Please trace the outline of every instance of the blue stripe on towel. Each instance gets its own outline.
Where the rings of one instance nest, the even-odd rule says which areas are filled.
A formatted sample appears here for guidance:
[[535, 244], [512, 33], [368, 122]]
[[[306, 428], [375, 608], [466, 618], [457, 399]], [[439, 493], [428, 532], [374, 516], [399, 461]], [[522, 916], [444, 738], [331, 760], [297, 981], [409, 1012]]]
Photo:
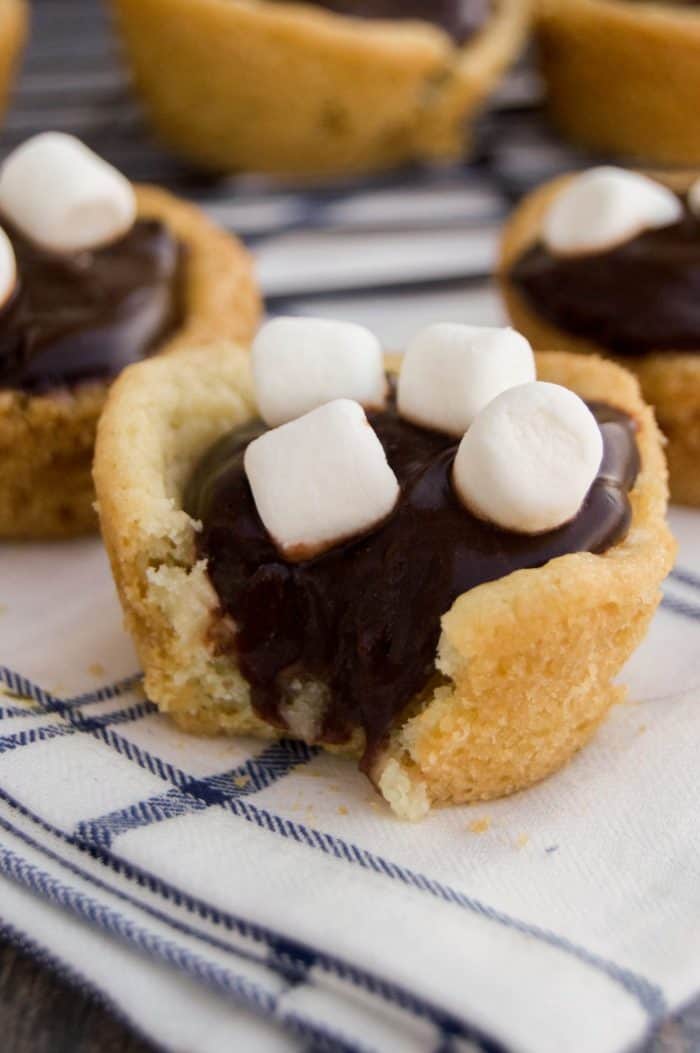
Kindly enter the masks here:
[[671, 613], [692, 621], [700, 622], [700, 604], [696, 604], [670, 595], [666, 593], [663, 598], [662, 603], [662, 607]]
[[[475, 1029], [440, 1009], [433, 1006], [400, 987], [340, 961], [272, 931], [243, 921], [235, 926], [224, 925], [228, 930], [253, 939], [267, 948], [263, 957], [258, 956], [182, 922], [96, 877], [35, 840], [0, 817], [0, 826], [71, 873], [90, 883], [98, 890], [106, 891], [179, 932], [196, 938], [208, 945], [232, 954], [244, 960], [268, 967], [286, 981], [287, 988], [304, 983], [310, 984], [309, 972], [316, 967], [383, 1000], [387, 1001], [418, 1017], [430, 1020], [444, 1034], [457, 1035], [477, 1044], [482, 1053], [498, 1053], [504, 1049], [500, 1044], [483, 1036]], [[72, 841], [45, 823], [39, 824], [67, 844]], [[214, 921], [204, 908], [190, 911], [198, 916]], [[124, 876], [129, 876], [127, 866], [111, 868]], [[147, 887], [135, 870], [138, 887]], [[191, 907], [180, 899], [172, 899], [179, 906]], [[30, 813], [20, 807], [21, 814], [31, 817]]]
[[692, 572], [684, 568], [676, 566], [671, 572], [669, 576], [670, 579], [691, 587], [700, 592], [700, 575]]
[[[194, 777], [138, 747], [107, 727], [97, 726], [69, 710], [65, 715], [75, 729], [94, 735], [121, 755], [171, 784], [175, 790], [159, 799], [159, 807], [178, 808], [177, 815], [215, 805], [225, 807], [230, 813], [278, 836], [289, 838], [314, 850], [394, 880], [459, 908], [473, 912], [557, 948], [607, 976], [634, 997], [654, 1019], [665, 1011], [665, 1000], [660, 988], [645, 978], [547, 930], [512, 917], [445, 885], [341, 839], [251, 804], [236, 793], [239, 789], [223, 772], [206, 779]], [[73, 843], [82, 843], [101, 851], [108, 860], [111, 854], [100, 842], [100, 826], [96, 841], [82, 839], [69, 834]], [[51, 694], [31, 684], [35, 695], [44, 697], [47, 711], [58, 701]], [[92, 831], [101, 817], [81, 823], [83, 833]], [[147, 875], [155, 883], [150, 887], [162, 893], [166, 885], [153, 875]], [[16, 682], [24, 679], [7, 669], [0, 671]], [[149, 821], [160, 821], [167, 817], [154, 810]], [[145, 800], [144, 822], [137, 825], [148, 825], [149, 802]], [[26, 812], [35, 821], [43, 822], [36, 815]], [[185, 894], [174, 890], [182, 903]], [[11, 800], [3, 790], [0, 797]]]
[[114, 839], [124, 833], [188, 813], [202, 810], [229, 800], [258, 793], [312, 759], [319, 752], [295, 740], [282, 740], [268, 747], [257, 756], [250, 758], [237, 768], [205, 778], [183, 776], [177, 788], [79, 825], [77, 835], [87, 841], [109, 847]]
[[166, 962], [185, 975], [225, 994], [268, 1019], [272, 1018], [294, 1034], [317, 1043], [319, 1048], [348, 1053], [365, 1053], [365, 1048], [326, 1026], [318, 1026], [304, 1014], [287, 1010], [282, 1003], [282, 998], [243, 976], [209, 961], [172, 940], [165, 940], [115, 911], [24, 860], [13, 851], [0, 845], [0, 873], [71, 913], [81, 920], [159, 960]]

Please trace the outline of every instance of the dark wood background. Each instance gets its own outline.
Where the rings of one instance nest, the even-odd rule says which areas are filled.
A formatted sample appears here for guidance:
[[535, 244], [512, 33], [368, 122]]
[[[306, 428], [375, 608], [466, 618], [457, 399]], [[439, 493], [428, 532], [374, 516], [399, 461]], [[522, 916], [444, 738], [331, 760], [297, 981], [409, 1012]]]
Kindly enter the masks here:
[[93, 1000], [86, 997], [4, 941], [0, 940], [0, 1049], [5, 1053], [153, 1053], [153, 1048], [136, 1038]]

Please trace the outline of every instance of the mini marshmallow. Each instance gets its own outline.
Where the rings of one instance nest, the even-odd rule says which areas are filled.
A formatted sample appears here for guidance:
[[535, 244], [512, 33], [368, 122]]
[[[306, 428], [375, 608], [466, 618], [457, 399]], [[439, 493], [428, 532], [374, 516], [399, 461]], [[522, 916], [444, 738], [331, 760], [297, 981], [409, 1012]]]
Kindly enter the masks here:
[[274, 427], [299, 417], [317, 407], [338, 398], [353, 399], [367, 408], [381, 408], [385, 402], [387, 389], [381, 345], [370, 331], [358, 325], [332, 320], [298, 317], [279, 317], [263, 326], [253, 344], [252, 351], [253, 374], [259, 410], [264, 421]]
[[696, 217], [700, 218], [700, 177], [691, 186], [687, 196], [688, 205], [691, 211]]
[[4, 307], [11, 297], [17, 283], [17, 271], [15, 253], [11, 242], [4, 230], [0, 229], [0, 308]]
[[603, 166], [592, 169], [573, 179], [556, 198], [545, 216], [542, 231], [543, 241], [551, 253], [563, 256], [602, 252], [632, 239], [645, 230], [664, 227], [679, 221], [683, 213], [682, 205], [678, 197], [668, 188], [641, 174], [609, 166]]
[[544, 532], [563, 525], [576, 516], [600, 468], [603, 452], [601, 431], [592, 413], [578, 396], [566, 388], [548, 382], [533, 382], [504, 392], [488, 405], [478, 416], [460, 444], [453, 467], [453, 481], [457, 494], [467, 509], [479, 517], [511, 531], [532, 534]]
[[125, 177], [74, 137], [63, 133], [47, 132], [31, 138], [11, 153], [0, 168], [0, 209], [30, 240], [55, 253], [72, 253], [94, 248], [117, 239], [130, 229], [136, 217], [135, 190]]
[[398, 480], [387, 462], [384, 450], [359, 403], [345, 399], [338, 399], [317, 408], [297, 419], [265, 433], [250, 443], [245, 452], [244, 465], [259, 515], [282, 555], [289, 561], [305, 560], [355, 535], [365, 532], [382, 520], [392, 511], [399, 494]]
[[415, 336], [405, 351], [399, 377], [397, 398], [399, 413], [413, 423], [461, 437], [481, 409], [504, 390], [536, 379], [536, 371], [533, 353], [528, 340], [511, 328], [495, 328], [443, 323], [429, 326]]

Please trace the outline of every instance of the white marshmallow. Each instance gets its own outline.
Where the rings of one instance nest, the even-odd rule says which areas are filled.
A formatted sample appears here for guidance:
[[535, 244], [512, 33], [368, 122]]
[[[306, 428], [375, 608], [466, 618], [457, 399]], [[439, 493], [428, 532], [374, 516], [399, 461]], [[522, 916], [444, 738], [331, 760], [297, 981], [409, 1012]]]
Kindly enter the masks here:
[[26, 236], [37, 244], [57, 253], [76, 252], [97, 247], [117, 239], [129, 230], [136, 218], [136, 202], [133, 186], [123, 175], [71, 135], [55, 132], [46, 132], [31, 138], [11, 153], [0, 168], [0, 209]]
[[574, 178], [556, 198], [545, 215], [542, 230], [543, 241], [552, 254], [564, 256], [601, 252], [632, 239], [644, 231], [670, 225], [680, 220], [683, 210], [679, 198], [672, 191], [644, 175], [610, 166], [603, 166], [592, 169]]
[[256, 395], [261, 416], [268, 425], [274, 427], [299, 417], [317, 407], [338, 398], [353, 399], [367, 408], [381, 408], [385, 403], [387, 388], [381, 344], [370, 331], [358, 325], [333, 320], [299, 317], [279, 317], [263, 326], [252, 345], [252, 363]]
[[461, 437], [482, 408], [507, 388], [534, 380], [536, 375], [533, 352], [527, 340], [511, 328], [493, 328], [444, 323], [429, 326], [417, 334], [409, 344], [404, 355], [399, 376], [397, 397], [399, 413], [416, 424]]
[[16, 260], [12, 244], [5, 231], [0, 228], [0, 308], [4, 307], [10, 298], [17, 284], [17, 275]]
[[340, 398], [326, 404], [293, 421], [267, 432], [249, 444], [245, 452], [244, 465], [258, 512], [267, 530], [286, 559], [293, 561], [308, 559], [341, 541], [370, 529], [392, 512], [399, 493], [398, 481], [388, 463], [382, 446], [359, 403]]
[[693, 184], [688, 192], [687, 198], [689, 207], [692, 213], [700, 219], [700, 177]]
[[456, 492], [466, 507], [476, 515], [503, 528], [523, 533], [535, 534], [559, 527], [576, 516], [599, 470], [603, 453], [603, 442], [600, 429], [592, 413], [579, 397], [565, 387], [545, 382], [534, 382], [506, 391], [489, 404], [478, 416], [460, 444], [454, 464], [453, 479]]

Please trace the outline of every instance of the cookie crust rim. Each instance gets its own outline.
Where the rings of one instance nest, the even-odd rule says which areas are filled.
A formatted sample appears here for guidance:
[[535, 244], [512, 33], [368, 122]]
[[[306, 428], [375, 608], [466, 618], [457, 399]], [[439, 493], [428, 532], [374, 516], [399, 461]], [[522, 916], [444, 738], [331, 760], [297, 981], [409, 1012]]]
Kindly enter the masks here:
[[[94, 499], [90, 473], [94, 438], [98, 418], [112, 381], [95, 379], [37, 394], [27, 393], [14, 387], [0, 388], [0, 538], [37, 538], [68, 537], [95, 530], [97, 523], [91, 506]], [[235, 239], [213, 225], [197, 207], [156, 186], [136, 185], [139, 218], [161, 218], [184, 244], [189, 257], [184, 265], [184, 323], [152, 353], [165, 354], [191, 342], [205, 343], [223, 335], [247, 340], [253, 334], [260, 312], [259, 295], [253, 279], [249, 252]], [[64, 490], [64, 505], [56, 486]]]
[[[405, 717], [375, 774], [375, 780], [397, 813], [411, 819], [424, 814], [430, 804], [485, 799], [524, 788], [562, 765], [591, 735], [620, 693], [609, 682], [639, 641], [658, 602], [660, 582], [670, 568], [674, 547], [665, 523], [666, 494], [665, 465], [653, 414], [641, 401], [635, 379], [616, 366], [593, 357], [546, 352], [537, 356], [540, 376], [576, 387], [585, 397], [605, 397], [633, 413], [639, 424], [643, 470], [632, 492], [633, 523], [626, 539], [599, 556], [581, 552], [553, 560], [540, 569], [519, 571], [462, 595], [442, 618], [443, 630], [437, 657], [438, 676], [451, 682], [432, 685]], [[208, 379], [200, 372], [193, 392], [196, 350], [129, 368], [115, 385], [100, 425], [95, 470], [102, 529], [125, 614], [145, 668], [147, 693], [187, 731], [279, 737], [280, 732], [261, 721], [250, 709], [245, 683], [229, 660], [206, 653], [218, 602], [201, 563], [196, 562], [194, 547], [196, 526], [178, 505], [178, 496], [193, 462], [221, 432], [255, 413], [246, 355], [225, 346], [210, 351], [207, 363]], [[477, 769], [465, 776], [458, 737], [470, 723], [494, 719], [493, 693], [502, 686], [509, 706], [527, 701], [527, 735], [542, 716], [535, 712], [550, 690], [556, 710], [555, 745], [534, 762], [483, 756]], [[563, 727], [571, 698], [559, 698], [556, 674], [516, 676], [526, 648], [529, 662], [539, 669], [541, 641], [532, 641], [538, 622], [565, 636], [574, 626], [576, 642], [585, 627], [589, 638], [578, 645], [577, 663], [590, 663], [589, 648], [602, 650], [591, 677], [591, 703], [575, 728]], [[178, 458], [175, 434], [153, 428], [153, 411], [141, 412], [162, 382], [157, 375], [164, 370], [188, 388], [192, 407], [208, 397], [215, 382], [230, 390], [216, 401], [221, 418], [198, 423], [184, 418], [179, 396], [173, 393], [178, 428], [193, 428], [192, 448], [184, 461]], [[148, 423], [148, 442], [141, 433], [138, 447], [146, 452], [148, 464], [127, 466], [128, 450], [120, 422], [127, 414]], [[171, 469], [157, 487], [153, 473], [170, 461]], [[455, 733], [448, 747], [441, 739], [446, 725]], [[497, 664], [512, 655], [512, 669], [500, 670]], [[173, 419], [172, 405], [163, 419]], [[178, 669], [172, 669], [176, 646]]]
[[[538, 240], [544, 213], [553, 200], [577, 174], [569, 173], [542, 184], [525, 197], [506, 224], [502, 237], [497, 278], [512, 324], [524, 333], [536, 349], [555, 348], [576, 353], [601, 355], [615, 361], [638, 377], [645, 399], [655, 406], [660, 425], [668, 433], [671, 488], [672, 499], [700, 507], [700, 474], [691, 466], [700, 451], [700, 433], [696, 442], [689, 442], [690, 433], [700, 429], [700, 338], [697, 352], [667, 350], [617, 358], [609, 348], [561, 329], [540, 315], [510, 279], [510, 270], [519, 257]], [[682, 171], [670, 174], [648, 171], [649, 175], [679, 193], [685, 193], [697, 177], [697, 173]]]

